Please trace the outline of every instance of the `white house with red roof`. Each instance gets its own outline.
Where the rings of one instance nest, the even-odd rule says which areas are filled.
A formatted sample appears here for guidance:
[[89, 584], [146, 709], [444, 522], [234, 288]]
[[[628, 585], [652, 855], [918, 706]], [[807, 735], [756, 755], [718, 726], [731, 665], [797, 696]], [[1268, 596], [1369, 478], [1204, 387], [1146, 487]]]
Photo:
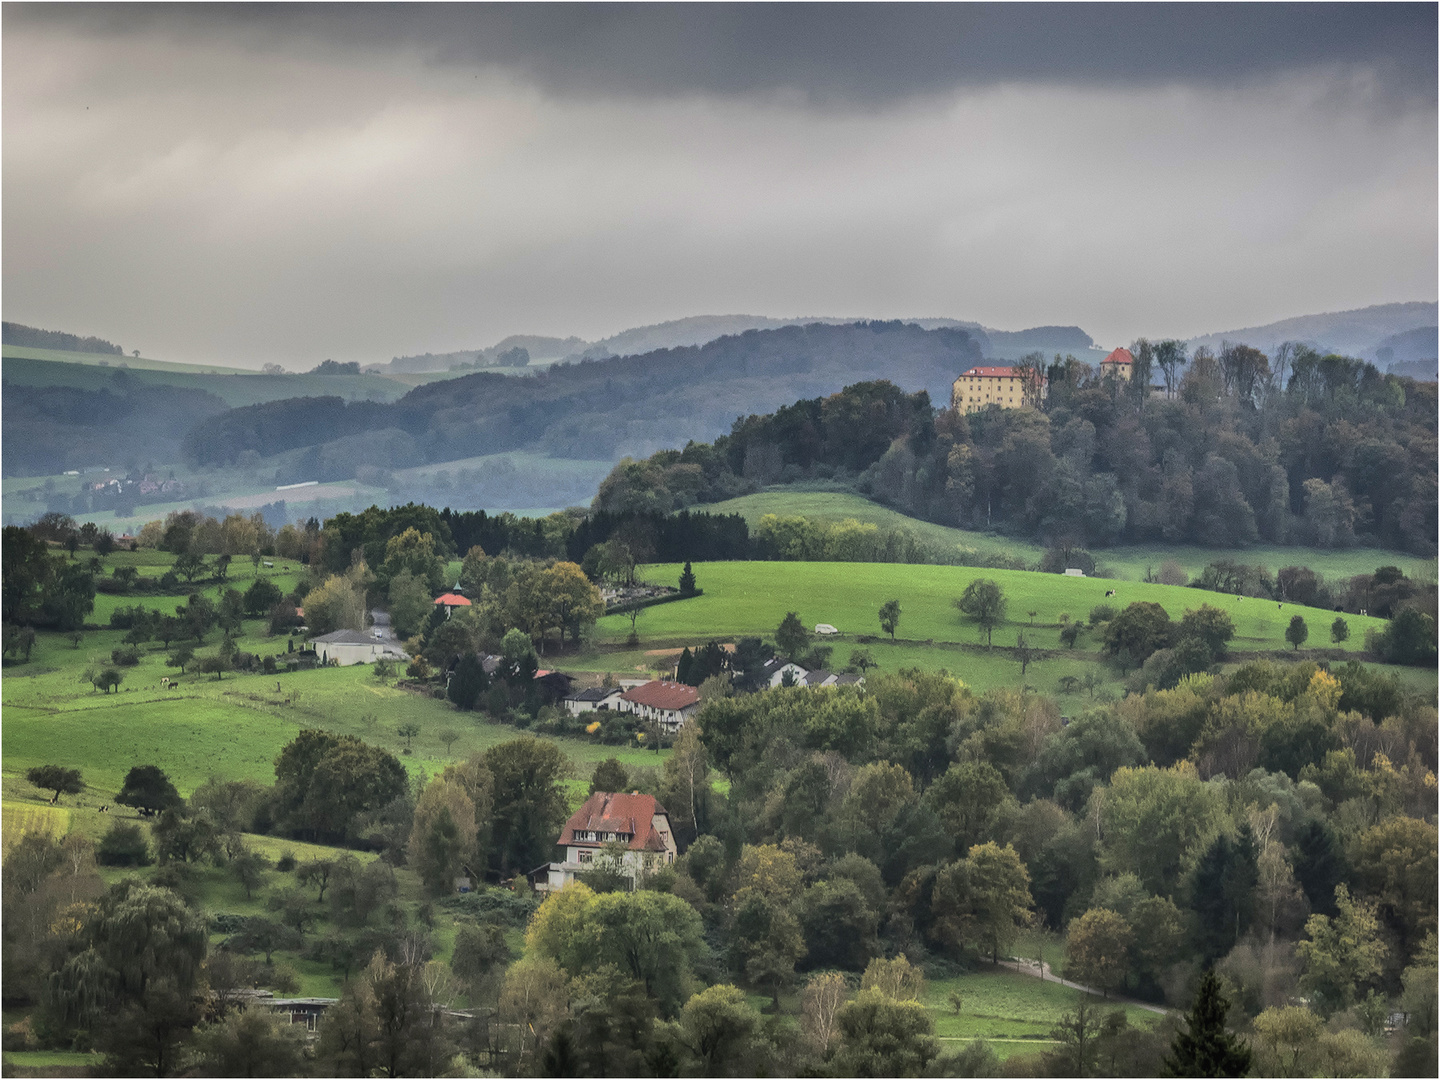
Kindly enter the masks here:
[[555, 891], [576, 880], [577, 875], [595, 869], [607, 846], [620, 853], [620, 870], [634, 883], [648, 873], [673, 863], [678, 852], [668, 814], [653, 796], [636, 792], [628, 794], [595, 792], [567, 821], [557, 842], [565, 851], [563, 861], [550, 863], [527, 875], [539, 891]]
[[669, 734], [674, 734], [699, 707], [698, 689], [683, 683], [661, 680], [656, 680], [631, 688], [621, 695], [616, 706], [620, 711], [633, 713], [644, 720], [655, 720]]
[[966, 371], [952, 384], [952, 407], [962, 413], [978, 412], [992, 405], [1007, 409], [1024, 407], [1029, 403], [1026, 398], [1027, 377], [1024, 371], [1011, 366], [980, 365]]

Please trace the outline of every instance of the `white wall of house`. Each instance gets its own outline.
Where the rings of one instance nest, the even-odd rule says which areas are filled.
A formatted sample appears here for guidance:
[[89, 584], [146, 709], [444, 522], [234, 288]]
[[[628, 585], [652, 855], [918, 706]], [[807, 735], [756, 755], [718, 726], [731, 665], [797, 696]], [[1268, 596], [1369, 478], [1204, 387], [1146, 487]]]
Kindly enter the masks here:
[[340, 642], [312, 642], [311, 647], [316, 651], [321, 663], [327, 663], [332, 659], [340, 666], [348, 666], [360, 663], [369, 663], [389, 653], [398, 659], [393, 646], [383, 642], [376, 642], [368, 644], [356, 644]]

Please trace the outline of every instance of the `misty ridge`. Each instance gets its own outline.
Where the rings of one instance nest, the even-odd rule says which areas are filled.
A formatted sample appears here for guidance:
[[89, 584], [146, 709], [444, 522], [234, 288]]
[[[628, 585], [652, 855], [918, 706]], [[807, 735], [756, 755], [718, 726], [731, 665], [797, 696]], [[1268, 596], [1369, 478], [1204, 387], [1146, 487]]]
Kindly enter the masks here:
[[[563, 338], [534, 335], [511, 335], [489, 348], [396, 357], [387, 365], [370, 365], [364, 369], [373, 372], [434, 372], [486, 366], [524, 366], [515, 362], [515, 350], [523, 350], [529, 363], [577, 362], [643, 354], [666, 349], [700, 346], [720, 338], [753, 330], [772, 330], [791, 326], [856, 324], [868, 321], [862, 318], [812, 317], [789, 319], [742, 315], [700, 315], [629, 329], [591, 343], [574, 336]], [[963, 328], [975, 341], [986, 358], [1013, 359], [1030, 349], [1076, 351], [1096, 348], [1092, 338], [1076, 326], [1041, 326], [1013, 332], [984, 327], [980, 323], [946, 318], [900, 319], [923, 329]]]
[[310, 450], [298, 466], [307, 479], [341, 478], [327, 474], [367, 465], [403, 468], [525, 448], [555, 457], [614, 460], [623, 455], [644, 455], [691, 438], [712, 438], [728, 429], [737, 416], [772, 410], [777, 402], [821, 395], [882, 371], [898, 383], [945, 400], [956, 373], [981, 361], [981, 348], [967, 331], [948, 328], [928, 331], [909, 323], [867, 323], [844, 326], [815, 325], [750, 331], [699, 345], [598, 361], [559, 364], [525, 379], [485, 372], [423, 384], [392, 404], [344, 401], [337, 397], [290, 399], [233, 410], [195, 427], [183, 439], [186, 459], [199, 466], [228, 466], [247, 450], [265, 456], [306, 447]]

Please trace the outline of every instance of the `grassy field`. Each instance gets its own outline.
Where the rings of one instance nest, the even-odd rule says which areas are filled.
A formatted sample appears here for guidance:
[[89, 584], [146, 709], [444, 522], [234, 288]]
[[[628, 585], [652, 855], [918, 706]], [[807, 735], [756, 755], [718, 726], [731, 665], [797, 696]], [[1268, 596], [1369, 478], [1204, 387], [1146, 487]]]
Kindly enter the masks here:
[[[161, 690], [160, 678], [178, 674], [165, 663], [166, 650], [153, 643], [141, 647], [141, 664], [123, 670], [125, 678], [117, 692], [102, 694], [81, 679], [87, 664], [108, 659], [110, 650], [121, 644], [122, 631], [87, 631], [78, 649], [56, 634], [40, 634], [29, 663], [6, 666], [2, 769], [8, 785], [36, 765], [59, 762], [81, 769], [91, 790], [78, 800], [83, 804], [108, 802], [133, 764], [161, 764], [184, 795], [211, 775], [272, 783], [274, 758], [303, 726], [354, 735], [395, 752], [412, 772], [432, 775], [448, 764], [524, 733], [516, 728], [488, 721], [480, 714], [459, 712], [445, 702], [377, 682], [369, 666], [326, 668], [279, 675], [182, 676], [179, 689]], [[667, 755], [563, 737], [555, 739], [573, 763], [577, 783], [587, 779], [597, 762], [613, 755], [633, 766], [659, 766]], [[249, 620], [236, 643], [240, 649], [261, 654], [283, 651], [285, 638], [265, 638], [261, 621]], [[407, 756], [398, 728], [411, 721], [420, 729]], [[211, 633], [207, 652], [214, 649], [219, 633]], [[442, 735], [452, 731], [457, 736], [448, 746]]]
[[[846, 644], [857, 635], [880, 635], [876, 612], [888, 599], [899, 598], [903, 611], [896, 637], [912, 645], [927, 643], [985, 644], [983, 635], [952, 606], [970, 581], [981, 577], [998, 581], [1008, 600], [1007, 620], [992, 635], [996, 646], [1013, 646], [1017, 632], [1024, 631], [1033, 648], [1059, 649], [1060, 615], [1084, 620], [1093, 607], [1107, 604], [1119, 610], [1134, 601], [1161, 603], [1174, 620], [1205, 602], [1230, 612], [1237, 632], [1231, 648], [1237, 651], [1287, 650], [1283, 634], [1293, 614], [1303, 615], [1311, 629], [1310, 645], [1330, 647], [1327, 632], [1335, 613], [1293, 605], [1233, 597], [1181, 587], [974, 568], [867, 563], [721, 562], [698, 564], [693, 568], [704, 596], [645, 609], [636, 624], [643, 639], [722, 639], [751, 634], [771, 635], [788, 611], [796, 611], [807, 626], [826, 622], [838, 627]], [[622, 642], [631, 629], [627, 615], [610, 615], [598, 621], [596, 639], [602, 642]], [[1361, 652], [1366, 629], [1384, 627], [1383, 619], [1347, 615], [1351, 639], [1336, 648]], [[682, 567], [670, 564], [645, 567], [644, 578], [658, 582], [677, 581]], [[1076, 650], [1096, 650], [1099, 644], [1094, 634], [1083, 634]]]
[[6, 853], [27, 834], [62, 838], [69, 832], [71, 823], [71, 811], [65, 807], [6, 801], [0, 804], [0, 848]]
[[[1040, 1053], [1055, 1045], [1049, 1035], [1064, 1014], [1085, 997], [1105, 1008], [1104, 999], [1053, 983], [1007, 971], [991, 970], [928, 983], [923, 1000], [935, 1023], [936, 1033], [948, 1050], [975, 1039], [986, 1039], [1001, 1059], [1017, 1054]], [[1132, 1026], [1149, 1026], [1159, 1019], [1157, 1014], [1128, 1005], [1124, 1010]], [[957, 1016], [950, 999], [951, 994], [961, 995], [961, 1010]]]
[[[1230, 612], [1237, 631], [1230, 647], [1237, 663], [1250, 654], [1294, 654], [1282, 636], [1293, 614], [1302, 614], [1311, 632], [1307, 646], [1361, 654], [1366, 628], [1384, 626], [1383, 620], [1346, 615], [1351, 639], [1337, 647], [1328, 638], [1334, 612], [1226, 596], [1189, 588], [971, 568], [865, 563], [731, 562], [697, 564], [694, 568], [703, 596], [642, 610], [635, 624], [639, 646], [625, 646], [631, 625], [628, 615], [611, 615], [598, 621], [592, 647], [562, 664], [572, 670], [634, 674], [670, 671], [681, 648], [750, 635], [771, 639], [786, 611], [797, 611], [808, 628], [825, 621], [841, 629], [839, 636], [822, 640], [834, 648], [830, 665], [843, 668], [854, 648], [867, 648], [882, 671], [911, 667], [947, 671], [977, 690], [1020, 685], [1057, 697], [1066, 713], [1124, 694], [1124, 675], [1102, 660], [1100, 633], [1085, 630], [1072, 650], [1059, 641], [1061, 613], [1084, 622], [1095, 605], [1123, 606], [1137, 600], [1159, 602], [1175, 620], [1206, 602]], [[999, 581], [1008, 598], [1007, 621], [995, 629], [990, 649], [978, 628], [951, 604], [977, 576]], [[1437, 671], [1384, 665], [1410, 687], [1428, 694], [1437, 690]], [[882, 635], [876, 616], [881, 604], [894, 597], [901, 601], [902, 615], [894, 643]], [[676, 581], [680, 566], [658, 565], [643, 569], [647, 581]], [[1038, 655], [1024, 669], [1014, 646], [1021, 632]], [[1083, 682], [1087, 675], [1100, 681], [1090, 689], [1061, 693], [1066, 676]]]
[[[1434, 581], [1437, 562], [1404, 553], [1372, 548], [1333, 550], [1258, 544], [1244, 549], [1219, 551], [1199, 546], [1115, 546], [1091, 552], [1098, 564], [1112, 569], [1120, 580], [1143, 581], [1147, 568], [1158, 572], [1162, 563], [1171, 558], [1194, 577], [1209, 563], [1221, 558], [1266, 566], [1272, 573], [1284, 566], [1305, 565], [1333, 581], [1368, 572], [1382, 565], [1398, 565], [1410, 576]], [[755, 494], [697, 508], [714, 514], [740, 513], [753, 528], [765, 513], [789, 514], [831, 521], [850, 518], [887, 528], [905, 528], [926, 542], [949, 549], [959, 546], [983, 553], [999, 552], [1036, 563], [1044, 550], [1035, 544], [989, 534], [952, 528], [912, 518], [849, 492], [816, 492], [770, 489]]]
[[174, 362], [127, 355], [77, 352], [20, 346], [5, 344], [0, 352], [4, 359], [24, 359], [117, 368], [123, 365], [131, 370], [144, 370], [174, 373], [209, 374], [256, 374], [255, 369]]

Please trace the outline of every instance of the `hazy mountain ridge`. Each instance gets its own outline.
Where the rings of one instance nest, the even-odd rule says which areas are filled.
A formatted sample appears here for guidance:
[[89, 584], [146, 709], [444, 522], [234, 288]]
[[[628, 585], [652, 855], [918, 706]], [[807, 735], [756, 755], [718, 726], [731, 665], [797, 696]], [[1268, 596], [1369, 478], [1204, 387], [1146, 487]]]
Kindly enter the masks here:
[[[372, 467], [402, 467], [529, 448], [555, 457], [614, 460], [625, 454], [644, 454], [693, 439], [710, 439], [728, 430], [737, 417], [772, 411], [775, 401], [828, 395], [851, 383], [887, 377], [911, 392], [925, 390], [943, 404], [955, 375], [982, 359], [979, 347], [966, 330], [945, 328], [929, 331], [896, 322], [832, 326], [820, 324], [751, 331], [694, 346], [558, 367], [524, 379], [484, 371], [419, 387], [391, 406], [341, 402], [338, 398], [293, 399], [234, 410], [193, 429], [186, 437], [187, 455], [200, 466], [233, 461], [248, 448], [264, 456], [305, 447], [316, 449], [315, 464], [337, 469], [361, 452]], [[381, 461], [393, 448], [401, 459]]]
[[[783, 318], [742, 314], [691, 316], [627, 329], [593, 342], [574, 337], [563, 338], [522, 334], [512, 335], [490, 347], [439, 354], [428, 353], [395, 358], [375, 370], [422, 372], [450, 370], [461, 365], [490, 365], [502, 353], [517, 347], [525, 348], [534, 362], [594, 360], [645, 354], [662, 350], [702, 346], [723, 337], [739, 335], [749, 331], [813, 325], [849, 325], [870, 321], [863, 317], [840, 317], [826, 316]], [[1094, 347], [1093, 339], [1078, 326], [1039, 326], [1016, 331], [997, 330], [973, 321], [942, 317], [891, 319], [925, 329], [964, 329], [980, 346], [983, 358], [1014, 358], [1026, 351], [1081, 351]]]
[[1304, 342], [1324, 352], [1335, 352], [1384, 364], [1377, 352], [1391, 339], [1403, 336], [1408, 342], [1410, 333], [1430, 328], [1431, 351], [1425, 356], [1395, 355], [1392, 362], [1436, 358], [1435, 335], [1439, 305], [1435, 302], [1407, 302], [1378, 305], [1357, 309], [1293, 317], [1262, 325], [1208, 334], [1189, 339], [1190, 351], [1203, 345], [1217, 351], [1225, 342], [1248, 344], [1269, 353], [1284, 341]]

